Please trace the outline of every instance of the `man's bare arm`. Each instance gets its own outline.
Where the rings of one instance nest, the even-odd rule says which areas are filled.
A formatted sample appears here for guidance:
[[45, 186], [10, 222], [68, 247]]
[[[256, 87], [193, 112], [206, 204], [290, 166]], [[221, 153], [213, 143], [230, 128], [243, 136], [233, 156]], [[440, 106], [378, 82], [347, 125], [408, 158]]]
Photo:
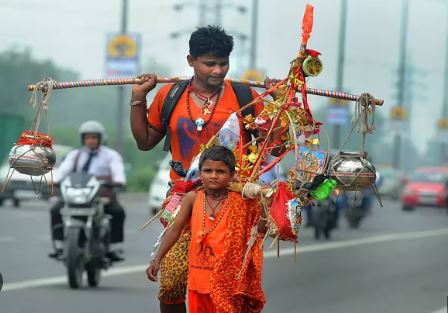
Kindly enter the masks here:
[[131, 126], [131, 131], [139, 149], [145, 151], [153, 149], [162, 139], [164, 136], [164, 134], [153, 128], [148, 124], [146, 116], [146, 105], [144, 106], [131, 106], [130, 120]]
[[164, 134], [150, 126], [147, 120], [147, 116], [146, 95], [157, 85], [157, 78], [155, 74], [147, 74], [139, 76], [143, 83], [133, 85], [132, 89], [131, 106], [130, 119], [131, 129], [133, 136], [136, 141], [137, 145], [140, 150], [151, 150], [159, 143], [164, 136]]

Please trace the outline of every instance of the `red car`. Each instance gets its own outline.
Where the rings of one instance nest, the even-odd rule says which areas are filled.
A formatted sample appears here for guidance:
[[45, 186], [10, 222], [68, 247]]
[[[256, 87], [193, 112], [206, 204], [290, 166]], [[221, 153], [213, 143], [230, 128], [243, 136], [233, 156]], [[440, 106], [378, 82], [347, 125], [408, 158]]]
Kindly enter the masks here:
[[444, 167], [426, 167], [422, 168], [419, 168], [414, 172], [405, 186], [401, 198], [403, 210], [408, 211], [412, 210], [417, 206], [427, 206], [446, 207], [447, 184], [448, 176], [448, 168]]

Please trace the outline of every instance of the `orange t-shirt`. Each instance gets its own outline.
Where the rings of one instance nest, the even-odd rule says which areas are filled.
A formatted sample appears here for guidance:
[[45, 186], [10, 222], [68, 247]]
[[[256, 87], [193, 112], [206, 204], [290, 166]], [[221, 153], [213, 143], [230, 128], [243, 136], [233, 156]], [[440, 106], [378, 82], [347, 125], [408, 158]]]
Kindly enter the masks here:
[[[171, 151], [173, 160], [180, 161], [183, 165], [184, 169], [188, 169], [192, 160], [200, 151], [201, 144], [206, 144], [220, 129], [230, 115], [240, 109], [236, 95], [230, 83], [226, 81], [224, 83], [224, 91], [215, 107], [211, 120], [205, 125], [201, 131], [198, 131], [195, 122], [196, 119], [201, 116], [201, 108], [190, 98], [190, 109], [192, 120], [189, 115], [187, 105], [188, 87], [183, 93], [173, 111], [168, 126], [171, 136]], [[151, 126], [162, 132], [161, 113], [165, 99], [171, 88], [172, 84], [167, 84], [159, 90], [148, 110], [148, 121]], [[255, 115], [259, 114], [263, 107], [262, 103], [255, 104]], [[172, 179], [176, 179], [180, 178], [171, 170], [170, 175]], [[203, 115], [203, 119], [207, 122], [211, 115]], [[252, 89], [252, 93], [254, 98], [259, 95]]]
[[[213, 269], [215, 261], [222, 254], [224, 247], [224, 240], [227, 232], [228, 214], [228, 204], [232, 193], [229, 193], [229, 198], [227, 198], [216, 216], [214, 221], [210, 220], [207, 216], [204, 216], [204, 200], [205, 194], [203, 190], [199, 190], [192, 211], [190, 223], [192, 237], [189, 249], [189, 258], [188, 289], [196, 291], [203, 294], [210, 293], [209, 285], [210, 275]], [[208, 234], [201, 241], [200, 233], [204, 231]], [[205, 226], [203, 230], [203, 222], [205, 222]], [[207, 233], [210, 229], [214, 229], [208, 233]]]

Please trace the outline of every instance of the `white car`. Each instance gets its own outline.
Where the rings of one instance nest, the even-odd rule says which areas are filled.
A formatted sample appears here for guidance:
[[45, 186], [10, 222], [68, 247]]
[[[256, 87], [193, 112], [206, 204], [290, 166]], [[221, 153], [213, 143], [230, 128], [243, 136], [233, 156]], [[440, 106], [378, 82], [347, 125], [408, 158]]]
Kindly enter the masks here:
[[169, 162], [171, 159], [171, 155], [172, 154], [168, 153], [159, 165], [159, 169], [156, 175], [152, 181], [149, 187], [149, 191], [148, 202], [149, 209], [152, 214], [156, 214], [162, 207], [162, 205], [166, 197], [166, 194], [169, 188], [170, 174], [170, 167]]
[[[11, 199], [15, 207], [20, 206], [20, 200], [26, 200], [40, 198], [46, 199], [50, 196], [51, 190], [46, 183], [51, 181], [51, 173], [44, 174], [45, 178], [41, 179], [40, 177], [33, 177], [14, 171], [10, 170], [8, 159], [6, 159], [0, 169], [0, 179], [3, 187], [0, 190], [0, 204], [1, 206], [6, 199]], [[57, 169], [57, 167], [68, 152], [72, 150], [73, 148], [69, 146], [55, 144], [53, 148], [56, 155], [56, 163], [53, 169], [53, 177]], [[9, 175], [13, 173], [5, 187], [5, 191], [2, 191], [5, 181], [9, 171]]]

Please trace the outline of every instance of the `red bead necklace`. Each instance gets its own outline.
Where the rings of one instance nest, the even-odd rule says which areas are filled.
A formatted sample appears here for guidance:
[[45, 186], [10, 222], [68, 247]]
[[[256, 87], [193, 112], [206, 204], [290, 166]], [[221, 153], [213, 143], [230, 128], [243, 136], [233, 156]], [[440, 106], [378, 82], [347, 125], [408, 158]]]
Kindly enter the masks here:
[[[220, 99], [222, 92], [222, 87], [221, 85], [214, 94], [209, 97], [204, 96], [195, 90], [192, 85], [192, 79], [189, 84], [187, 88], [187, 111], [190, 119], [197, 127], [197, 131], [201, 131], [211, 120], [214, 114], [216, 106]], [[191, 112], [190, 102], [191, 92], [194, 92], [198, 99], [204, 101], [200, 116], [198, 118], [194, 119]], [[209, 118], [206, 121], [203, 116], [210, 114]], [[211, 100], [216, 97], [215, 101]]]

